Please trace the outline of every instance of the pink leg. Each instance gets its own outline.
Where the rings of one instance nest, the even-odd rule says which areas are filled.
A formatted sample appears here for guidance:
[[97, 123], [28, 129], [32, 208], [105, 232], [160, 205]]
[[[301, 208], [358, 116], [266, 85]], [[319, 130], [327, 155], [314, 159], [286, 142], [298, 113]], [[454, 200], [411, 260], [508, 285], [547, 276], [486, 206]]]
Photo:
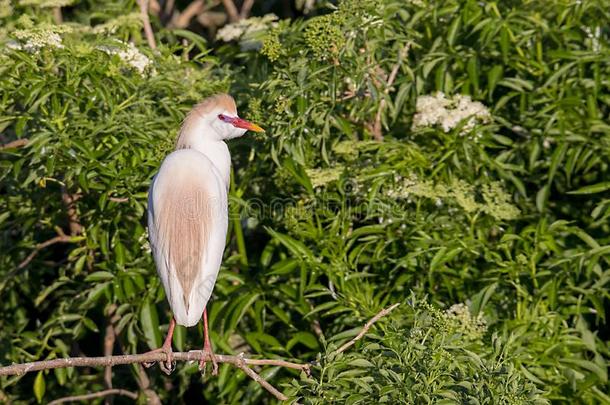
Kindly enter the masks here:
[[[212, 350], [211, 342], [209, 336], [208, 322], [207, 313], [207, 306], [203, 311], [204, 331], [204, 345], [203, 349], [204, 355], [206, 354], [210, 357], [213, 367], [212, 374], [217, 376], [218, 372], [218, 366], [215, 355]], [[206, 363], [205, 357], [202, 358], [199, 363], [199, 370], [204, 370]]]
[[[159, 364], [162, 371], [169, 375], [173, 371], [172, 350], [172, 340], [175, 327], [176, 323], [174, 318], [172, 317], [165, 340], [161, 348], [150, 351], [151, 352], [162, 352], [166, 353], [167, 357], [165, 362], [161, 361]], [[153, 364], [145, 363], [146, 368]]]

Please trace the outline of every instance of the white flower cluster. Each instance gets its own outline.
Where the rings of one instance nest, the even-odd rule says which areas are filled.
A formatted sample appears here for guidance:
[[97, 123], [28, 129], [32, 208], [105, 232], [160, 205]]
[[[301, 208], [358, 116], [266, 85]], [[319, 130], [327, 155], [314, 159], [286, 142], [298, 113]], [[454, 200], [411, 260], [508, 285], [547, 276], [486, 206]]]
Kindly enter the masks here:
[[480, 313], [476, 316], [471, 313], [467, 305], [460, 303], [452, 306], [444, 312], [446, 319], [457, 329], [472, 338], [480, 338], [487, 332], [487, 323], [482, 314]]
[[[100, 46], [99, 49], [110, 55], [116, 55], [124, 62], [136, 70], [142, 75], [152, 66], [152, 61], [146, 56], [139, 51], [137, 47], [131, 43], [127, 43], [117, 40], [118, 46]], [[154, 67], [150, 72], [154, 75]]]
[[316, 188], [324, 186], [339, 179], [344, 170], [344, 167], [340, 165], [332, 168], [322, 168], [306, 169], [306, 172], [310, 180], [313, 187]]
[[[273, 26], [273, 24], [279, 18], [273, 14], [268, 14], [262, 17], [254, 17], [242, 20], [235, 23], [228, 24], [219, 30], [216, 36], [217, 39], [226, 42], [237, 40], [243, 37], [264, 32], [269, 28]], [[253, 40], [242, 41], [241, 45], [244, 50], [260, 48], [262, 45], [262, 41], [251, 39]]]
[[148, 229], [145, 229], [144, 233], [138, 238], [138, 242], [139, 242], [141, 246], [141, 250], [148, 254], [152, 253], [151, 252], [151, 247], [149, 242], [149, 238]]
[[12, 15], [14, 10], [10, 0], [0, 0], [0, 18], [3, 18], [8, 17]]
[[427, 95], [418, 97], [416, 104], [416, 113], [413, 120], [413, 129], [431, 126], [440, 125], [444, 132], [448, 132], [466, 120], [460, 132], [461, 136], [471, 132], [477, 122], [485, 123], [490, 121], [491, 115], [489, 111], [482, 103], [472, 100], [470, 96], [458, 94], [451, 98], [447, 98], [444, 93], [439, 92], [434, 95]]
[[31, 30], [18, 30], [13, 32], [13, 36], [18, 40], [14, 41], [10, 41], [7, 43], [7, 47], [12, 49], [23, 50], [32, 53], [36, 53], [43, 48], [64, 48], [61, 36], [56, 32], [44, 29], [35, 29]]
[[47, 8], [64, 7], [72, 5], [75, 3], [75, 0], [20, 0], [18, 5], [25, 6], [36, 6], [42, 8]]
[[587, 35], [590, 46], [594, 53], [600, 53], [601, 49], [601, 42], [600, 42], [602, 31], [600, 26], [596, 26], [593, 31], [590, 27], [584, 27], [584, 30]]
[[125, 14], [117, 17], [106, 22], [102, 24], [97, 25], [92, 28], [92, 33], [103, 34], [114, 34], [121, 28], [128, 28], [141, 29], [141, 25], [142, 25], [140, 13], [136, 12], [133, 13]]

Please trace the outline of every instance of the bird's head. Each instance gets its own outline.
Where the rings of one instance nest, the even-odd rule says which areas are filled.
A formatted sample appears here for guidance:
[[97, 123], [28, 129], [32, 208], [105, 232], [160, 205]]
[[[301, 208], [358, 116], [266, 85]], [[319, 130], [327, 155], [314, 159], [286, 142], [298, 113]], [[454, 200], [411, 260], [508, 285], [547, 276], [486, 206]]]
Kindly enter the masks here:
[[263, 132], [264, 130], [259, 126], [239, 117], [237, 113], [236, 105], [234, 100], [230, 95], [224, 94], [219, 94], [207, 98], [193, 108], [191, 112], [185, 118], [181, 132], [190, 132], [201, 124], [213, 130], [201, 135], [214, 137], [217, 140], [223, 140], [230, 139], [242, 136], [246, 131]]

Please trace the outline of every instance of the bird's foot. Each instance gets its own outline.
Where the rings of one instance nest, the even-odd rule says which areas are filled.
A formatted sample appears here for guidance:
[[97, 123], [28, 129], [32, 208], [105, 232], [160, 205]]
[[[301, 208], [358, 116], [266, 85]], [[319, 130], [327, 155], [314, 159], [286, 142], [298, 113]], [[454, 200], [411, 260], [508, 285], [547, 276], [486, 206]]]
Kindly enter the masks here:
[[216, 357], [211, 348], [209, 344], [205, 344], [203, 350], [203, 355], [199, 363], [199, 370], [203, 372], [205, 372], [206, 362], [206, 358], [208, 355], [212, 363], [212, 375], [217, 377], [218, 373], [218, 365]]
[[[147, 352], [148, 353], [157, 353], [162, 352], [166, 354], [166, 360], [159, 361], [159, 367], [165, 374], [170, 375], [175, 369], [176, 363], [173, 359], [173, 352], [171, 346], [166, 347], [165, 345], [160, 348]], [[153, 362], [143, 362], [144, 367], [148, 368], [155, 364]]]

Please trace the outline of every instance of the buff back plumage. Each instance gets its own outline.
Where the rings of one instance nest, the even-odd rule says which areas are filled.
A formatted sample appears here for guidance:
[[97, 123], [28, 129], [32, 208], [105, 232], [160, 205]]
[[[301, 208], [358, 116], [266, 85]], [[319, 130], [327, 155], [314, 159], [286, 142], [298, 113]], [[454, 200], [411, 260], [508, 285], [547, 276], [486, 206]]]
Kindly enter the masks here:
[[[197, 151], [188, 149], [174, 152], [165, 159], [158, 174], [154, 180], [149, 197], [149, 237], [158, 272], [177, 323], [186, 326], [192, 326], [199, 320], [212, 292], [222, 259], [228, 222], [227, 201], [227, 192], [221, 177], [209, 159]], [[200, 171], [200, 175], [193, 174]]]

